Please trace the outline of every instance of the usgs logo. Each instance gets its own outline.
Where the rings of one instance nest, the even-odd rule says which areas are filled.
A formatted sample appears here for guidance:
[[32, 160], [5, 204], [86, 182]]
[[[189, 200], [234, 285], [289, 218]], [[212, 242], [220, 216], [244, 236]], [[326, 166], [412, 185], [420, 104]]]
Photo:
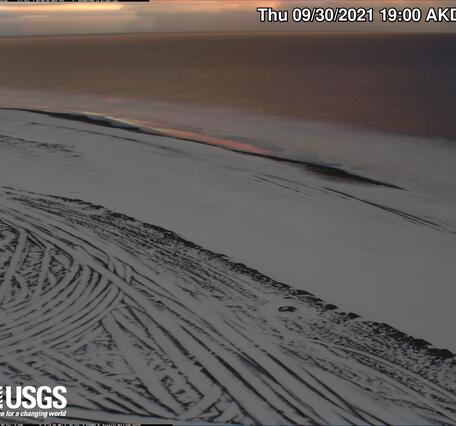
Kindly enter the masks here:
[[57, 386], [52, 388], [48, 386], [42, 386], [38, 387], [32, 386], [0, 386], [0, 409], [16, 409], [20, 408], [27, 409], [32, 409], [36, 408], [43, 409], [62, 409], [66, 407], [67, 403], [66, 397], [64, 395], [68, 392], [64, 386]]

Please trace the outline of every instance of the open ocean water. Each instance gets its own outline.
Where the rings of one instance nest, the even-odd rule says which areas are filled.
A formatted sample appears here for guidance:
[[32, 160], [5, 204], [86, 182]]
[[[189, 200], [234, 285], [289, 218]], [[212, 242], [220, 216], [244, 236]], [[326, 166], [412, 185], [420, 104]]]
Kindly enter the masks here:
[[456, 144], [456, 122], [454, 115], [456, 92], [456, 36], [445, 34], [309, 34], [283, 33], [177, 34], [147, 34], [10, 38], [0, 38], [0, 106], [91, 111], [140, 122], [151, 126], [180, 128], [232, 139], [260, 146], [277, 155], [332, 164], [436, 195], [456, 199]]

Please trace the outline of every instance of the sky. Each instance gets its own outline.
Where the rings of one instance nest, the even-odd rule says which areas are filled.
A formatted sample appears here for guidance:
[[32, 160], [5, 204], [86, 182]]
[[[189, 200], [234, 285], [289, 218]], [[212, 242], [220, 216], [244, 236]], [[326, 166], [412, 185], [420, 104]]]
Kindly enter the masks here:
[[391, 24], [387, 25], [378, 23], [364, 24], [325, 24], [284, 23], [266, 24], [260, 23], [256, 7], [266, 6], [282, 9], [291, 9], [297, 6], [332, 6], [336, 5], [366, 7], [371, 6], [377, 9], [384, 6], [409, 7], [422, 6], [448, 6], [455, 2], [431, 0], [215, 0], [151, 0], [150, 3], [67, 3], [58, 4], [42, 3], [0, 3], [0, 36], [14, 36], [60, 34], [124, 33], [145, 32], [206, 31], [364, 31], [456, 31], [456, 24]]

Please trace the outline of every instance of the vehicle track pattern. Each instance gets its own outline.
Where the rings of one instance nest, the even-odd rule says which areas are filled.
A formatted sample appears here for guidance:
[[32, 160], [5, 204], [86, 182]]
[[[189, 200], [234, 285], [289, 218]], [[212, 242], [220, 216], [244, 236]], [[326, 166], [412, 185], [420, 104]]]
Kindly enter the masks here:
[[[368, 321], [352, 313], [345, 313], [309, 293], [275, 281], [248, 267], [187, 241], [170, 231], [82, 201], [2, 188], [0, 193], [0, 377], [3, 383], [20, 385], [26, 383], [66, 385], [68, 392], [68, 418], [102, 421], [114, 415], [174, 421], [258, 424], [456, 424], [456, 357], [448, 351], [434, 348], [425, 341], [408, 336], [387, 325]], [[306, 275], [303, 259], [303, 280], [312, 279]]]

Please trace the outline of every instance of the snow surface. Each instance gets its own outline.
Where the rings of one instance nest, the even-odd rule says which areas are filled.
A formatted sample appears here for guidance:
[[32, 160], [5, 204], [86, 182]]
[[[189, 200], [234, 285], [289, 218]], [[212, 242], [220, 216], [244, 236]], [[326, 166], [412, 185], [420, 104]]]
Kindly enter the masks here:
[[56, 111], [90, 111], [124, 120], [131, 121], [150, 127], [173, 129], [182, 129], [216, 137], [250, 143], [257, 148], [264, 149], [276, 155], [297, 160], [310, 161], [336, 165], [345, 169], [407, 188], [428, 198], [445, 201], [456, 207], [456, 141], [436, 138], [432, 139], [408, 135], [394, 134], [368, 129], [291, 118], [235, 109], [220, 105], [203, 106], [186, 103], [161, 102], [120, 97], [106, 97], [83, 94], [54, 92], [35, 90], [2, 89], [1, 105], [5, 107], [44, 109]]
[[[138, 377], [151, 362], [166, 370], [166, 389], [156, 390], [159, 404], [149, 400], [142, 415], [185, 420], [265, 422], [395, 423], [455, 422], [455, 363], [451, 355], [407, 336], [423, 339], [435, 346], [456, 351], [454, 302], [455, 290], [456, 217], [451, 207], [407, 191], [311, 173], [308, 168], [186, 141], [20, 111], [2, 110], [0, 114], [0, 222], [5, 264], [18, 265], [4, 269], [2, 299], [16, 309], [52, 283], [64, 303], [66, 291], [84, 295], [85, 309], [107, 334], [72, 366], [83, 376], [89, 379], [94, 350], [100, 363], [107, 359], [127, 377]], [[68, 362], [64, 354], [99, 330], [98, 325], [83, 337], [70, 311], [62, 311], [62, 316], [29, 332], [46, 333], [50, 348], [46, 356], [54, 361], [56, 371]], [[185, 348], [179, 359], [152, 360], [143, 334], [152, 327], [169, 331]], [[19, 338], [2, 347], [11, 355], [21, 344], [33, 354], [33, 343]], [[172, 339], [162, 336], [159, 346], [168, 357], [177, 352]], [[132, 391], [117, 374], [110, 385], [124, 393]], [[183, 240], [157, 229], [149, 235], [146, 223], [176, 232]], [[75, 341], [55, 341], [62, 331], [74, 334]], [[99, 402], [105, 414], [112, 409], [101, 392]], [[143, 379], [146, 389], [158, 382], [152, 377]], [[31, 260], [19, 260], [20, 252], [28, 251]], [[86, 410], [96, 410], [78, 393]], [[38, 278], [47, 267], [50, 271], [50, 279]], [[102, 374], [94, 387], [106, 386]], [[44, 288], [30, 290], [29, 280]], [[124, 414], [136, 413], [129, 402]], [[195, 409], [181, 413], [187, 403]], [[346, 311], [363, 316], [361, 321]], [[233, 374], [233, 367], [246, 381]]]
[[[436, 345], [456, 350], [456, 339], [450, 325], [455, 322], [454, 300], [456, 293], [454, 286], [456, 242], [456, 215], [452, 208], [420, 198], [412, 193], [384, 188], [341, 183], [312, 176], [301, 168], [214, 148], [166, 138], [154, 137], [26, 113], [0, 111], [1, 139], [0, 177], [2, 185], [49, 194], [79, 198], [172, 230], [205, 247], [245, 263], [278, 280], [315, 293], [331, 302], [375, 320], [389, 323], [410, 334], [424, 338]], [[416, 215], [422, 222], [411, 219], [406, 215]], [[18, 137], [24, 142], [13, 142]]]

